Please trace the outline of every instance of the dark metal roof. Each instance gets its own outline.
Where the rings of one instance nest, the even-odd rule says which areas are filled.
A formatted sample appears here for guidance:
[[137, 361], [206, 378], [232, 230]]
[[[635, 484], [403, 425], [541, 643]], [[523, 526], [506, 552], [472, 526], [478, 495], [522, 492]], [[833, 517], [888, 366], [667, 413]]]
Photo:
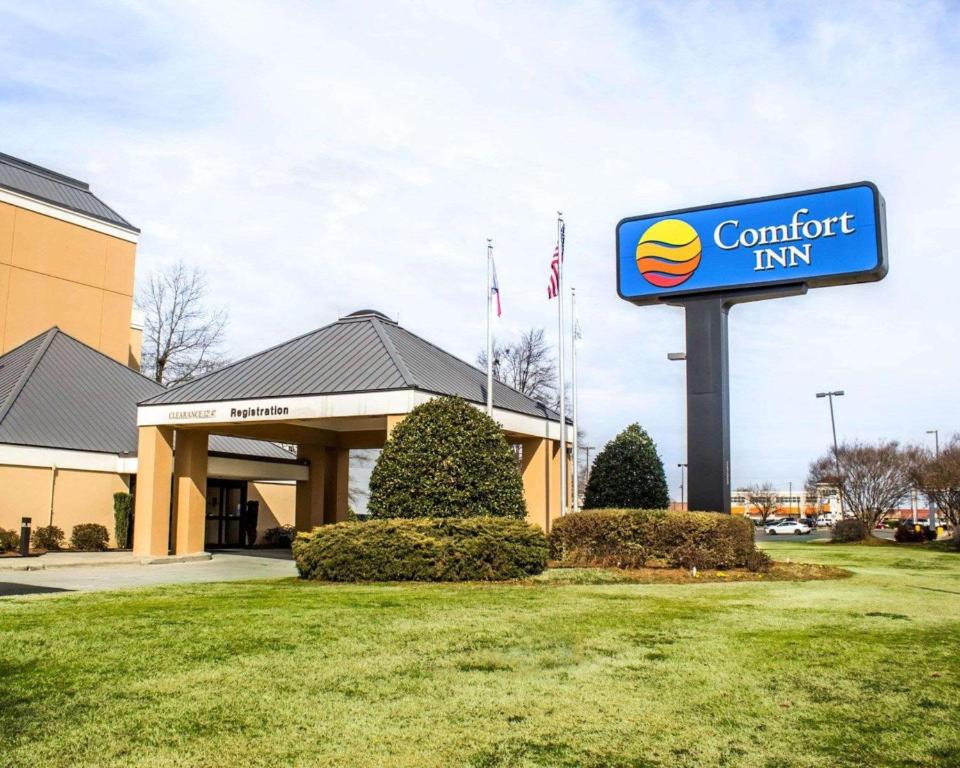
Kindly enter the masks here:
[[5, 154], [0, 153], [0, 187], [34, 198], [40, 201], [110, 223], [133, 232], [140, 231], [91, 192], [88, 184], [64, 175]]
[[[0, 443], [132, 455], [137, 452], [138, 432], [136, 421], [137, 402], [165, 390], [162, 386], [77, 340], [55, 327], [0, 357]], [[211, 452], [258, 458], [289, 460], [292, 454], [270, 442], [224, 436], [211, 436], [209, 447]]]
[[[486, 402], [486, 373], [435, 346], [373, 310], [363, 310], [344, 317], [334, 323], [246, 358], [200, 378], [165, 391], [147, 400], [143, 404], [178, 404], [263, 398], [353, 393], [413, 389], [435, 394], [458, 396], [476, 403]], [[494, 382], [494, 405], [505, 410], [558, 420], [558, 414], [530, 397], [499, 382]]]

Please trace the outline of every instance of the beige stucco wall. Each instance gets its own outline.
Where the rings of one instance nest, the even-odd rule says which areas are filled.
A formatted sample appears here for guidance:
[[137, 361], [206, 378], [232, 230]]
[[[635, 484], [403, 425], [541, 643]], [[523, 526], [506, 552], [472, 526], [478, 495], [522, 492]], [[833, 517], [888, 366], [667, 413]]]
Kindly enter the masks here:
[[256, 500], [260, 502], [258, 522], [258, 537], [263, 535], [266, 530], [284, 525], [294, 525], [295, 513], [296, 484], [259, 481], [248, 483], [248, 500]]
[[129, 333], [129, 353], [128, 366], [136, 370], [140, 370], [142, 356], [143, 334], [142, 328], [131, 326]]
[[136, 247], [134, 243], [5, 203], [0, 201], [0, 355], [55, 325], [69, 334], [126, 365], [131, 361], [130, 321], [133, 304], [135, 257]]
[[[112, 547], [114, 543], [113, 493], [129, 491], [125, 477], [119, 474], [57, 469], [54, 497], [53, 524], [62, 528], [68, 541], [74, 525], [81, 523], [98, 523], [104, 525], [110, 533]], [[49, 525], [50, 519], [50, 507], [51, 469], [18, 466], [0, 465], [0, 527], [19, 531], [21, 517], [32, 517], [34, 527]]]

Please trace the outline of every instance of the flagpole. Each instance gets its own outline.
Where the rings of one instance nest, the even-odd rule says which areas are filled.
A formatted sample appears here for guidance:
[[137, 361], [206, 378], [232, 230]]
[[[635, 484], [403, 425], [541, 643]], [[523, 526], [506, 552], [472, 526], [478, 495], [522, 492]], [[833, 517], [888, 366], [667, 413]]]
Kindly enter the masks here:
[[577, 512], [579, 508], [578, 447], [578, 410], [577, 387], [577, 340], [578, 336], [575, 287], [571, 287], [571, 369], [572, 391], [573, 424], [572, 447], [573, 462], [572, 467], [572, 494], [571, 507], [573, 512]]
[[488, 238], [487, 243], [487, 321], [486, 328], [487, 332], [486, 339], [487, 377], [487, 414], [492, 417], [493, 411], [493, 380], [492, 305], [492, 240]]
[[566, 409], [565, 405], [564, 344], [564, 299], [563, 278], [565, 253], [562, 232], [563, 223], [562, 212], [558, 212], [558, 245], [560, 249], [560, 255], [558, 269], [558, 289], [557, 293], [558, 303], [559, 361], [558, 371], [559, 381], [560, 443], [560, 474], [561, 488], [560, 499], [561, 505], [560, 514], [565, 515], [567, 511], [567, 472], [566, 449]]

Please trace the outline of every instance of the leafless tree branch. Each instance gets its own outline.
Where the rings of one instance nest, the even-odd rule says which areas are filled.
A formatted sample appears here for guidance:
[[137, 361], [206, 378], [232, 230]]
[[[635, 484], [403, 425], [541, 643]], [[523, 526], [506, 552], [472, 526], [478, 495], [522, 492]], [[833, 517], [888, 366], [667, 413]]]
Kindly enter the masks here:
[[207, 285], [204, 276], [197, 268], [189, 269], [181, 261], [166, 270], [152, 274], [137, 299], [137, 306], [144, 314], [144, 333], [141, 371], [159, 383], [170, 386], [184, 382], [222, 366], [226, 362], [220, 352], [227, 316], [225, 309], [209, 309], [206, 304]]

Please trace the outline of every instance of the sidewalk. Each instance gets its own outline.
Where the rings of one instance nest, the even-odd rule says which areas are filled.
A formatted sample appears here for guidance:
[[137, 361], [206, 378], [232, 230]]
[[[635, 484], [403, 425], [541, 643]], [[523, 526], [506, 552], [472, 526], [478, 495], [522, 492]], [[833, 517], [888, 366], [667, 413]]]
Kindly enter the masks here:
[[[294, 577], [298, 573], [289, 551], [233, 550], [217, 552], [201, 561], [185, 562], [173, 562], [163, 567], [146, 567], [128, 552], [84, 553], [49, 553], [65, 556], [54, 560], [69, 562], [67, 555], [75, 559], [69, 567], [45, 566], [40, 570], [18, 571], [0, 568], [0, 597], [74, 591], [99, 591], [160, 585]], [[84, 562], [77, 563], [75, 557], [87, 556]], [[44, 555], [30, 560], [39, 560], [50, 556]]]
[[159, 563], [186, 562], [197, 560], [209, 560], [211, 556], [208, 552], [183, 558], [170, 557], [164, 558], [141, 558], [128, 551], [79, 552], [69, 551], [49, 552], [41, 555], [26, 557], [0, 557], [0, 573], [8, 571], [34, 571], [58, 568], [79, 567], [90, 567], [114, 565], [139, 565]]

